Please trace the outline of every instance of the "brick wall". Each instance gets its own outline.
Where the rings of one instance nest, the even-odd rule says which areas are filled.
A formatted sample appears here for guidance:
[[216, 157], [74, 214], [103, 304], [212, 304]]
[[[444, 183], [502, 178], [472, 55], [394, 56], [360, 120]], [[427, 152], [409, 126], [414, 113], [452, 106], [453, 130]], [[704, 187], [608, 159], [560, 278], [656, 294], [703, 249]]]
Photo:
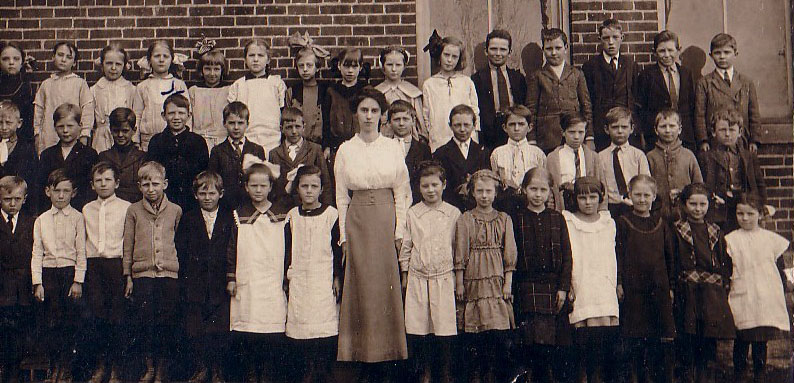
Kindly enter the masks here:
[[[153, 39], [166, 39], [172, 41], [177, 51], [189, 55], [202, 34], [214, 39], [229, 59], [231, 80], [239, 77], [244, 71], [242, 46], [254, 36], [265, 38], [273, 46], [271, 66], [276, 73], [297, 79], [287, 45], [287, 36], [295, 32], [309, 32], [318, 44], [331, 50], [333, 55], [341, 46], [362, 46], [369, 62], [373, 63], [381, 47], [394, 44], [409, 47], [415, 58], [415, 31], [416, 9], [414, 1], [386, 0], [357, 1], [353, 0], [79, 0], [5, 0], [0, 3], [0, 40], [21, 41], [25, 49], [39, 61], [39, 70], [33, 74], [33, 82], [41, 82], [51, 71], [51, 49], [57, 40], [75, 41], [81, 55], [77, 72], [85, 76], [90, 85], [101, 76], [92, 61], [109, 41], [120, 41], [135, 61], [141, 57]], [[195, 80], [195, 60], [186, 63], [186, 81]], [[412, 61], [406, 71], [406, 76], [416, 78], [416, 64]], [[139, 80], [139, 73], [136, 66], [126, 77], [131, 80]], [[374, 70], [372, 76], [381, 76], [380, 71]]]

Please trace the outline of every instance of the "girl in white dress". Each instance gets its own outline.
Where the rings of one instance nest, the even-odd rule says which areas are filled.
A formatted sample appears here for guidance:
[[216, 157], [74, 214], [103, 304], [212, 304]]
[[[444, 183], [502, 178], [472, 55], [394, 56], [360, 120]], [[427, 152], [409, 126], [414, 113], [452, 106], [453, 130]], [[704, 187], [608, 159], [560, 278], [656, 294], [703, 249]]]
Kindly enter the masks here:
[[300, 197], [301, 205], [288, 211], [285, 231], [287, 238], [286, 249], [287, 253], [286, 274], [289, 286], [288, 293], [289, 297], [286, 330], [286, 335], [293, 340], [303, 374], [303, 382], [330, 381], [331, 367], [335, 357], [339, 320], [338, 300], [341, 296], [342, 251], [338, 243], [339, 237], [338, 212], [334, 207], [320, 202], [319, 198], [324, 188], [331, 186], [322, 184], [321, 170], [316, 165], [298, 167], [292, 192]]
[[789, 241], [777, 234], [759, 226], [759, 221], [766, 211], [759, 196], [751, 192], [740, 195], [736, 210], [737, 218], [740, 228], [725, 236], [727, 251], [733, 262], [733, 274], [731, 278], [731, 288], [728, 299], [737, 330], [733, 353], [735, 380], [740, 381], [746, 372], [748, 351], [752, 344], [753, 370], [755, 381], [765, 381], [763, 375], [766, 363], [767, 341], [785, 337], [790, 330], [783, 285], [779, 268], [783, 265], [781, 256], [789, 247]]
[[[475, 115], [479, 115], [479, 106], [475, 86], [469, 76], [464, 75], [461, 71], [466, 68], [466, 52], [464, 44], [460, 39], [453, 37], [447, 37], [432, 45], [430, 51], [432, 59], [438, 63], [440, 70], [434, 75], [425, 81], [423, 85], [423, 111], [425, 123], [425, 128], [428, 132], [430, 148], [433, 152], [451, 139], [453, 135], [449, 123], [451, 109], [460, 104], [469, 105], [474, 111]], [[480, 128], [478, 119], [475, 119], [475, 128], [471, 138], [478, 142], [478, 135]]]
[[[421, 113], [423, 109], [422, 91], [402, 77], [405, 69], [408, 64], [410, 56], [408, 52], [401, 47], [395, 46], [390, 46], [381, 50], [379, 58], [383, 73], [385, 77], [384, 81], [379, 84], [375, 88], [383, 93], [390, 106], [396, 100], [407, 101], [413, 106], [415, 110]], [[427, 132], [424, 126], [424, 119], [417, 119], [412, 134], [412, 139], [428, 142]], [[389, 137], [393, 137], [394, 133], [390, 126], [382, 123], [381, 134]]]
[[136, 93], [132, 108], [138, 118], [138, 135], [137, 140], [140, 144], [142, 150], [147, 151], [149, 142], [152, 136], [163, 131], [166, 125], [162, 117], [164, 100], [172, 94], [181, 94], [188, 97], [186, 84], [180, 79], [175, 77], [173, 73], [184, 55], [180, 54], [177, 62], [171, 43], [166, 40], [156, 40], [149, 46], [145, 60], [139, 60], [137, 64], [146, 70], [151, 70], [149, 77], [138, 84], [136, 88]]
[[[208, 148], [208, 152], [227, 138], [227, 131], [223, 123], [223, 110], [228, 103], [229, 86], [223, 84], [223, 79], [227, 72], [226, 58], [220, 50], [211, 49], [201, 55], [196, 69], [202, 81], [188, 90], [192, 104], [192, 131], [202, 136], [206, 141]], [[209, 43], [215, 42], [209, 39]]]
[[246, 44], [244, 48], [244, 56], [246, 67], [249, 71], [230, 86], [228, 96], [228, 102], [239, 101], [245, 103], [250, 111], [248, 127], [245, 138], [264, 147], [266, 153], [275, 148], [279, 145], [281, 136], [280, 126], [281, 110], [285, 105], [285, 99], [287, 87], [279, 75], [269, 74], [269, 65], [271, 58], [269, 45], [262, 38], [255, 38]]
[[245, 189], [250, 199], [234, 212], [237, 230], [234, 241], [236, 252], [230, 252], [229, 271], [227, 289], [231, 296], [230, 311], [230, 330], [240, 333], [246, 354], [243, 359], [247, 369], [247, 381], [256, 380], [259, 374], [264, 380], [272, 374], [277, 359], [282, 353], [287, 313], [287, 300], [283, 289], [285, 253], [284, 216], [275, 214], [270, 209], [272, 205], [268, 197], [279, 171], [273, 171], [268, 165], [252, 155], [246, 153], [243, 162]]
[[119, 107], [132, 108], [136, 90], [135, 86], [122, 75], [127, 68], [129, 57], [126, 51], [119, 43], [113, 42], [100, 51], [99, 62], [103, 76], [90, 89], [94, 99], [96, 128], [92, 140], [92, 147], [99, 153], [109, 149], [113, 146], [114, 142], [109, 128], [110, 124], [109, 117], [112, 111]]
[[598, 211], [599, 207], [604, 197], [604, 188], [602, 183], [594, 177], [582, 177], [575, 180], [574, 194], [578, 207], [576, 212], [563, 211], [570, 237], [572, 257], [572, 284], [570, 294], [573, 309], [568, 318], [575, 329], [575, 340], [580, 352], [580, 374], [585, 373], [590, 381], [600, 381], [605, 363], [604, 358], [611, 353], [607, 346], [617, 340], [619, 309], [618, 301], [622, 294], [622, 290], [618, 282], [616, 254], [615, 250], [616, 224], [607, 211]]

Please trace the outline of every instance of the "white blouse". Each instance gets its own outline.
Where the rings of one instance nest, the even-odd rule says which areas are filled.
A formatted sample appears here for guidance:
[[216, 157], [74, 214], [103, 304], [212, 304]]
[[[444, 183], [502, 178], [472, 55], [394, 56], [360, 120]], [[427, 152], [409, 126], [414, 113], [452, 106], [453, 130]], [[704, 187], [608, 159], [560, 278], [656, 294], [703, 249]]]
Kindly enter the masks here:
[[[428, 132], [430, 148], [433, 152], [439, 147], [447, 143], [453, 135], [449, 125], [449, 113], [456, 105], [463, 104], [472, 107], [476, 116], [479, 116], [478, 99], [473, 81], [467, 76], [458, 73], [447, 79], [437, 74], [424, 81], [423, 88], [423, 115], [425, 122], [425, 128]], [[476, 132], [480, 130], [479, 117], [475, 123], [475, 132], [471, 137], [477, 138]]]
[[742, 330], [765, 326], [774, 327], [784, 331], [789, 331], [790, 326], [787, 312], [783, 286], [777, 266], [775, 261], [789, 248], [789, 241], [773, 232], [761, 228], [751, 231], [740, 229], [732, 232], [725, 236], [727, 251], [733, 262], [733, 271], [729, 301], [737, 329]]
[[340, 237], [340, 243], [345, 242], [346, 238], [345, 228], [347, 211], [351, 200], [348, 191], [382, 189], [387, 188], [392, 190], [394, 195], [396, 215], [395, 238], [402, 238], [406, 212], [410, 201], [409, 197], [411, 193], [409, 176], [400, 145], [394, 140], [380, 135], [373, 142], [367, 143], [357, 133], [353, 138], [343, 143], [339, 148], [335, 158], [334, 172], [336, 180], [336, 199], [339, 215]]
[[96, 129], [92, 143], [93, 148], [99, 153], [110, 148], [114, 144], [109, 128], [109, 116], [111, 112], [117, 108], [124, 107], [132, 109], [136, 91], [136, 87], [129, 81], [122, 77], [114, 81], [110, 81], [103, 77], [90, 88], [94, 98]]

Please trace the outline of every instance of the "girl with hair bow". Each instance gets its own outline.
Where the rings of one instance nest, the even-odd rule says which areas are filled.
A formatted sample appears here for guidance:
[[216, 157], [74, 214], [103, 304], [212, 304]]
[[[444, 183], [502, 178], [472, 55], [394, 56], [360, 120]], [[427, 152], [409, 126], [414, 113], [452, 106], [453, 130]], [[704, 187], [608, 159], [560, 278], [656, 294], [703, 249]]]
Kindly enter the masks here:
[[296, 83], [287, 90], [286, 97], [286, 105], [300, 109], [303, 113], [304, 127], [304, 138], [318, 144], [322, 143], [323, 121], [322, 106], [326, 99], [327, 84], [317, 82], [317, 76], [318, 70], [323, 67], [324, 61], [331, 55], [327, 50], [314, 44], [313, 40], [306, 32], [303, 36], [297, 32], [289, 37], [289, 44], [293, 51], [295, 69], [297, 70], [301, 81]]

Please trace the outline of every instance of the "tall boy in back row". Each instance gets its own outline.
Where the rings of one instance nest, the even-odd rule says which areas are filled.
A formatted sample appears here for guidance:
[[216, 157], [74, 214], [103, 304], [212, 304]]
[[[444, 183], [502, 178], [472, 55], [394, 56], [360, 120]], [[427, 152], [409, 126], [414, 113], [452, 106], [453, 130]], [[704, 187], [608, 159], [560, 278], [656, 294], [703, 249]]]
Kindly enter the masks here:
[[[606, 128], [605, 114], [612, 108], [618, 106], [633, 109], [635, 101], [635, 86], [640, 71], [632, 56], [619, 52], [624, 36], [621, 23], [615, 19], [606, 19], [598, 28], [599, 38], [601, 42], [601, 53], [594, 56], [582, 66], [592, 104], [592, 117], [595, 148], [596, 152], [602, 150], [611, 144]], [[630, 138], [630, 142], [636, 146], [639, 142], [638, 135], [636, 131]]]
[[480, 140], [482, 145], [492, 150], [497, 147], [506, 143], [508, 137], [502, 128], [506, 115], [507, 109], [516, 104], [522, 104], [525, 100], [527, 89], [526, 78], [518, 70], [507, 68], [507, 61], [512, 50], [512, 37], [508, 31], [501, 29], [495, 29], [486, 36], [485, 51], [488, 62], [488, 66], [474, 73], [471, 77], [476, 89], [480, 115], [480, 123], [482, 135]]
[[706, 75], [698, 81], [696, 89], [696, 106], [695, 135], [701, 150], [706, 151], [710, 150], [709, 133], [714, 132], [715, 126], [711, 125], [713, 115], [718, 109], [729, 107], [739, 112], [742, 118], [742, 125], [743, 129], [740, 141], [741, 146], [748, 148], [752, 153], [757, 152], [758, 136], [761, 125], [759, 107], [755, 86], [751, 79], [739, 73], [734, 67], [734, 62], [738, 53], [737, 41], [730, 35], [720, 32], [710, 42], [710, 54], [716, 67], [714, 71]]

